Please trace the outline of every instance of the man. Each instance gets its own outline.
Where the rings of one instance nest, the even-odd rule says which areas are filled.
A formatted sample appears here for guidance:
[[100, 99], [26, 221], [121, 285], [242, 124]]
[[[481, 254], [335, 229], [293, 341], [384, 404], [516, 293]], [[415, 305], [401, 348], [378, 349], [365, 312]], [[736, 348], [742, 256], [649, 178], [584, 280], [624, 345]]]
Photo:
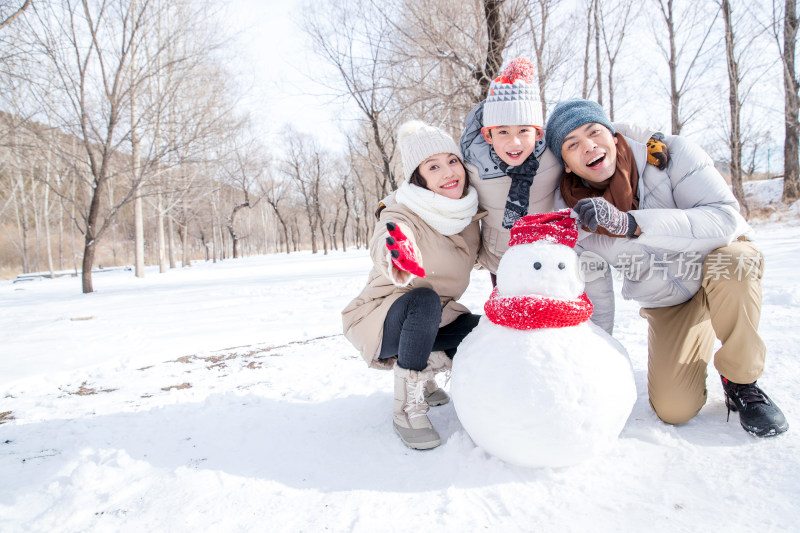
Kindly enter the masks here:
[[[756, 383], [763, 371], [766, 348], [757, 331], [761, 308], [761, 283], [764, 259], [748, 237], [751, 230], [739, 213], [738, 203], [706, 152], [683, 137], [666, 136], [670, 159], [664, 171], [647, 163], [647, 147], [617, 133], [599, 104], [585, 100], [570, 100], [557, 105], [546, 124], [546, 144], [565, 166], [559, 193], [567, 205], [575, 210], [583, 227], [577, 248], [596, 254], [623, 273], [623, 297], [636, 300], [642, 307], [640, 314], [648, 320], [648, 387], [650, 403], [659, 417], [667, 423], [681, 424], [694, 417], [706, 401], [706, 374], [717, 336], [723, 346], [714, 355], [714, 366], [720, 372], [728, 410], [738, 411], [743, 428], [758, 437], [776, 436], [789, 428], [783, 413]], [[613, 293], [608, 275], [587, 283], [587, 292], [600, 316], [613, 310]]]

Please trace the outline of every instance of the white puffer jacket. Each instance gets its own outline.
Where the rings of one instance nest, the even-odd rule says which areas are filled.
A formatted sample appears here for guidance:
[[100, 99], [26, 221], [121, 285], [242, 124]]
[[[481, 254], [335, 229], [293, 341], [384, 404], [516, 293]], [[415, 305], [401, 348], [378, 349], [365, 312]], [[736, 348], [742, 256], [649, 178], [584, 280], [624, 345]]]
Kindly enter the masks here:
[[[632, 239], [611, 237], [580, 231], [576, 250], [584, 262], [596, 254], [623, 274], [622, 296], [634, 300], [646, 308], [673, 306], [687, 301], [699, 290], [702, 279], [702, 264], [711, 251], [729, 244], [741, 236], [750, 233], [751, 229], [739, 212], [739, 205], [726, 182], [715, 168], [711, 159], [701, 148], [685, 138], [667, 135], [665, 140], [670, 152], [670, 162], [664, 171], [647, 163], [647, 147], [625, 136], [633, 152], [639, 173], [639, 209], [630, 211], [642, 231], [641, 235]], [[613, 327], [614, 299], [611, 275], [606, 275], [593, 280], [591, 274], [587, 278], [586, 290], [595, 308], [593, 321], [608, 331]], [[566, 207], [559, 194], [555, 205]]]

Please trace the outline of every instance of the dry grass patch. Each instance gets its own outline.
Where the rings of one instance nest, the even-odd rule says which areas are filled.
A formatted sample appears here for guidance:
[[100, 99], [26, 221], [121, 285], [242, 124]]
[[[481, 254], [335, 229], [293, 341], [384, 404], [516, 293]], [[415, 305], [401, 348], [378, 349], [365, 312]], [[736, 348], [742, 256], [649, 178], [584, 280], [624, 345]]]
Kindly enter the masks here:
[[85, 380], [80, 386], [80, 388], [75, 392], [69, 394], [84, 396], [94, 395], [100, 393], [109, 393], [114, 391], [118, 389], [99, 389], [87, 387], [87, 383]]
[[189, 383], [184, 383], [180, 385], [175, 385], [167, 387], [162, 388], [161, 390], [169, 392], [169, 391], [176, 390], [182, 390], [187, 389], [192, 387], [193, 386]]

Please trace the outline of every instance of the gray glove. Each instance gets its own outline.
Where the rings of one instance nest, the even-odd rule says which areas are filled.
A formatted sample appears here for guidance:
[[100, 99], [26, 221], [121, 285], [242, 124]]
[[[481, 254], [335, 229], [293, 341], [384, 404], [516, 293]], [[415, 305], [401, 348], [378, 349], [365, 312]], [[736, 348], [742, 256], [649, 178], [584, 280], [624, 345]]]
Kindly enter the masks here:
[[621, 211], [604, 199], [599, 197], [593, 198], [585, 198], [578, 201], [574, 208], [581, 223], [591, 231], [596, 232], [599, 226], [604, 228], [613, 235], [629, 237], [633, 237], [638, 226], [633, 216], [629, 213]]

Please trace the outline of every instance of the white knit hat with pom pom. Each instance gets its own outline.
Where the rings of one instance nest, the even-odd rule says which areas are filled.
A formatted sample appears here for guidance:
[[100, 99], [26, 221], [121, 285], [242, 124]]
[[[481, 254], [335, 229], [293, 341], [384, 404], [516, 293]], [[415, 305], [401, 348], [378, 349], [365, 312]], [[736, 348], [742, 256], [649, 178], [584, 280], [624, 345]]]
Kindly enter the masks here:
[[398, 131], [398, 143], [401, 154], [404, 178], [408, 180], [416, 168], [424, 161], [433, 155], [441, 153], [454, 154], [463, 159], [460, 149], [452, 137], [441, 129], [428, 125], [418, 120], [412, 120], [401, 125]]
[[482, 126], [487, 127], [522, 125], [542, 127], [544, 125], [537, 84], [534, 74], [534, 65], [524, 57], [519, 57], [509, 62], [501, 74], [491, 82], [487, 97], [484, 105]]

